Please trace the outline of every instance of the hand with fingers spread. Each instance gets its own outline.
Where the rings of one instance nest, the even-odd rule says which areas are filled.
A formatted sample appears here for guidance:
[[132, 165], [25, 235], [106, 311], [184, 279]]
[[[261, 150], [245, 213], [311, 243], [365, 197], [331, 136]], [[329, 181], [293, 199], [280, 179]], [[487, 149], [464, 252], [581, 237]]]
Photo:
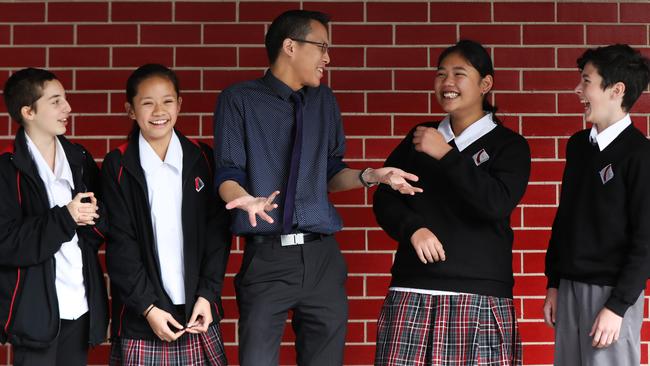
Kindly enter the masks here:
[[278, 204], [274, 203], [273, 202], [276, 196], [281, 192], [276, 191], [267, 197], [254, 197], [250, 195], [246, 195], [235, 199], [231, 201], [225, 206], [227, 210], [238, 208], [248, 212], [249, 220], [252, 227], [257, 227], [257, 216], [269, 223], [273, 223], [274, 221], [267, 213], [278, 207]]
[[445, 140], [441, 133], [435, 128], [422, 126], [418, 126], [413, 136], [413, 142], [416, 151], [422, 152], [436, 159], [440, 159], [452, 149], [452, 148]]
[[388, 185], [393, 189], [403, 194], [413, 195], [417, 193], [423, 192], [422, 188], [412, 186], [408, 181], [417, 182], [419, 178], [415, 175], [404, 171], [400, 169], [391, 167], [385, 167], [377, 169], [368, 169], [366, 174], [368, 175], [367, 181], [372, 182], [376, 182]]
[[189, 321], [187, 325], [186, 331], [189, 333], [195, 333], [193, 334], [203, 333], [207, 332], [209, 326], [213, 320], [209, 301], [202, 297], [198, 297], [197, 301], [195, 302], [192, 314]]
[[[80, 226], [91, 225], [95, 224], [95, 219], [99, 218], [97, 212], [98, 208], [96, 199], [93, 192], [83, 192], [77, 194], [66, 206], [73, 220]], [[83, 202], [84, 199], [89, 199], [91, 202]]]
[[554, 328], [556, 320], [557, 299], [558, 289], [548, 287], [547, 292], [543, 308], [544, 319], [546, 324], [551, 327]]
[[599, 313], [596, 318], [589, 334], [590, 337], [593, 337], [592, 346], [596, 348], [606, 348], [618, 340], [621, 326], [623, 318], [607, 308], [603, 308]]
[[411, 237], [411, 242], [416, 252], [418, 257], [424, 264], [443, 261], [446, 261], [445, 252], [442, 244], [438, 239], [428, 228], [419, 228]]
[[[173, 342], [185, 333], [185, 328], [173, 318], [171, 314], [157, 307], [154, 306], [143, 314], [154, 332], [161, 340], [168, 342]], [[169, 325], [177, 329], [177, 331], [172, 330]]]

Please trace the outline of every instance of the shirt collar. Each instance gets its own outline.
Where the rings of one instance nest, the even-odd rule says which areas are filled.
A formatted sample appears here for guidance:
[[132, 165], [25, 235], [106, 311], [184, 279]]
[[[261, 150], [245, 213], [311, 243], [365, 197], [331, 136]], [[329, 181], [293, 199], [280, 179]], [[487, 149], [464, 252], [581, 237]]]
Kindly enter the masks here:
[[597, 142], [600, 151], [602, 151], [618, 137], [623, 130], [632, 124], [631, 119], [629, 113], [620, 120], [611, 125], [604, 130], [599, 133], [597, 131], [596, 124], [592, 125], [591, 132], [590, 130], [589, 139], [590, 143], [594, 144]]
[[[294, 92], [290, 87], [280, 80], [273, 75], [270, 69], [268, 69], [265, 74], [263, 78], [264, 83], [268, 85], [271, 89], [275, 91], [277, 95], [281, 97], [284, 101], [290, 101], [290, 97]], [[302, 95], [304, 102], [306, 91], [306, 87], [296, 91]]]
[[182, 171], [182, 162], [183, 154], [180, 142], [174, 130], [171, 138], [164, 161], [163, 162], [154, 150], [144, 137], [140, 131], [139, 136], [139, 141], [140, 163], [145, 173], [148, 174], [155, 172], [162, 164], [167, 164], [176, 170], [179, 175]]
[[483, 117], [466, 128], [459, 136], [455, 136], [451, 127], [450, 117], [446, 116], [441, 122], [438, 127], [438, 131], [442, 134], [448, 144], [453, 139], [459, 151], [462, 151], [496, 127], [496, 123], [492, 120], [492, 113], [486, 113]]
[[72, 190], [74, 187], [74, 183], [71, 169], [68, 162], [65, 152], [58, 138], [55, 137], [55, 154], [54, 171], [52, 171], [35, 144], [25, 131], [25, 135], [29, 151], [36, 164], [39, 171], [50, 179], [50, 181], [63, 180], [67, 182]]

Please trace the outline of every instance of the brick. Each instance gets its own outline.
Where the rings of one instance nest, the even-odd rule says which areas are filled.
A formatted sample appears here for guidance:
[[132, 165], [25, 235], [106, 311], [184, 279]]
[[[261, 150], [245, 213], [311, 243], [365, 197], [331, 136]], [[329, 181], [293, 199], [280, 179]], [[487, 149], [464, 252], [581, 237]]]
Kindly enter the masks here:
[[203, 90], [222, 90], [229, 86], [239, 82], [256, 79], [261, 77], [265, 74], [263, 70], [204, 70], [203, 75]]
[[175, 2], [175, 21], [182, 21], [205, 22], [213, 22], [235, 21], [236, 13], [236, 4], [233, 2], [179, 2]]
[[351, 115], [343, 117], [344, 129], [346, 136], [376, 136], [391, 135], [391, 119], [389, 115]]
[[526, 340], [526, 342], [554, 342], [554, 330], [543, 322], [519, 322], [519, 329], [521, 336], [521, 338]]
[[109, 66], [109, 49], [106, 47], [63, 47], [59, 48], [49, 48], [49, 63], [50, 67], [105, 67]]
[[587, 44], [601, 44], [624, 43], [632, 45], [646, 45], [648, 41], [646, 25], [587, 25]]
[[495, 48], [494, 53], [494, 63], [495, 67], [518, 67], [525, 68], [548, 67], [553, 67], [555, 63], [554, 60], [554, 50], [551, 48]]
[[491, 18], [491, 8], [489, 3], [470, 3], [448, 2], [443, 2], [439, 3], [430, 3], [430, 22], [450, 22], [454, 23], [459, 22], [490, 22]]
[[435, 71], [425, 70], [394, 70], [395, 80], [395, 90], [425, 90], [429, 91], [433, 89], [433, 85], [436, 73]]
[[367, 67], [427, 67], [427, 50], [420, 47], [415, 48], [395, 47], [387, 47], [385, 48], [368, 48], [366, 52], [367, 54]]
[[269, 62], [267, 57], [266, 50], [262, 47], [238, 47], [239, 57], [239, 67], [268, 67]]
[[620, 21], [628, 23], [650, 23], [650, 4], [646, 3], [622, 3], [619, 5], [620, 9]]
[[204, 27], [204, 44], [257, 44], [259, 45], [264, 44], [265, 28], [263, 24], [206, 24]]
[[48, 3], [48, 22], [106, 22], [108, 19], [108, 4], [104, 2], [58, 2], [54, 3]]
[[77, 43], [82, 45], [91, 44], [136, 44], [138, 41], [138, 32], [137, 25], [127, 24], [104, 24], [100, 25], [77, 25]]
[[392, 152], [402, 139], [403, 138], [383, 138], [381, 139], [370, 139], [366, 140], [365, 157], [369, 159], [374, 158], [379, 158], [384, 159]]
[[[184, 135], [189, 136], [199, 136], [200, 116], [195, 116], [181, 115], [177, 120], [175, 127], [181, 131]], [[185, 99], [183, 99], [183, 106], [185, 105]], [[183, 107], [182, 112], [185, 112]]]
[[330, 47], [329, 54], [331, 59], [330, 66], [341, 67], [360, 67], [364, 66], [364, 49], [357, 47], [337, 47]]
[[554, 220], [556, 208], [552, 207], [526, 207], [524, 210], [524, 226], [526, 227], [551, 228]]
[[169, 66], [172, 66], [173, 62], [173, 49], [166, 47], [114, 47], [112, 57], [112, 67], [138, 67], [147, 63], [158, 63]]
[[75, 130], [75, 134], [79, 136], [125, 136], [130, 132], [132, 125], [130, 120], [125, 115], [121, 116], [74, 116]]
[[526, 355], [526, 360], [533, 360], [537, 364], [553, 364], [554, 360], [554, 344], [527, 344], [523, 347], [523, 351]]
[[522, 209], [520, 207], [516, 207], [513, 211], [510, 216], [510, 223], [511, 227], [516, 228], [514, 227], [518, 228], [521, 227], [521, 213]]
[[337, 96], [336, 98], [340, 109], [342, 113], [361, 113], [365, 112], [365, 97], [363, 93], [355, 92], [337, 92]]
[[366, 4], [366, 20], [369, 22], [426, 22], [428, 17], [427, 15], [428, 8], [427, 3], [403, 2], [373, 3], [371, 2]]
[[201, 70], [194, 69], [192, 70], [187, 70], [176, 70], [175, 72], [177, 75], [180, 84], [181, 94], [186, 91], [193, 90], [201, 90]]
[[[393, 257], [392, 253], [374, 253], [366, 252], [364, 253], [344, 253], [348, 267], [348, 272], [351, 273], [367, 274], [371, 273], [374, 274], [378, 273], [380, 274], [389, 272], [392, 265]], [[351, 225], [347, 224], [345, 225], [349, 226]]]
[[561, 25], [546, 24], [542, 25], [523, 25], [523, 43], [527, 45], [538, 45], [536, 44], [548, 45], [571, 44], [580, 45], [584, 44], [584, 38], [583, 34], [584, 30], [584, 25]]
[[336, 240], [339, 244], [341, 250], [365, 250], [365, 230], [355, 230], [345, 229], [338, 232], [335, 235]]
[[558, 105], [558, 113], [580, 113], [580, 114], [584, 113], [584, 109], [577, 96], [575, 93], [560, 93], [557, 95]]
[[402, 24], [396, 26], [396, 31], [395, 44], [402, 44], [410, 45], [415, 44], [422, 44], [426, 45], [433, 44], [450, 44], [456, 42], [456, 25], [400, 25]]
[[586, 49], [580, 48], [559, 48], [557, 51], [557, 67], [564, 68], [569, 68], [575, 71], [575, 79], [577, 84], [580, 76], [578, 70], [576, 60], [583, 54]]
[[88, 352], [88, 357], [87, 362], [90, 364], [101, 364], [105, 363], [109, 358], [111, 347], [107, 344], [102, 344], [95, 347], [91, 347]]
[[178, 47], [176, 50], [176, 61], [175, 65], [178, 67], [192, 66], [203, 67], [231, 67], [236, 66], [236, 48], [232, 47]]
[[369, 319], [376, 320], [380, 312], [384, 299], [349, 299], [349, 319]]
[[554, 70], [552, 71], [523, 71], [523, 90], [546, 90], [569, 91], [573, 90], [576, 85], [576, 71], [560, 71]]
[[41, 3], [0, 3], [0, 22], [22, 23], [23, 22], [43, 22], [45, 18], [45, 5], [42, 1]]
[[330, 72], [331, 83], [330, 85], [333, 89], [342, 90], [390, 90], [392, 87], [392, 78], [390, 70], [336, 70]]
[[94, 90], [98, 89], [107, 90], [118, 90], [123, 92], [125, 88], [127, 78], [131, 74], [131, 70], [98, 69], [93, 70], [75, 70], [76, 88], [82, 90]]
[[10, 33], [11, 29], [9, 25], [5, 25], [7, 26], [0, 26], [0, 44], [9, 44], [10, 42]]
[[[433, 116], [426, 114], [428, 115], [419, 115], [397, 116], [394, 117], [394, 135], [398, 136], [403, 138], [406, 134], [418, 124], [428, 121], [436, 120], [437, 121], [442, 120], [443, 117], [439, 116]], [[433, 101], [434, 104], [438, 102]]]
[[310, 10], [317, 10], [330, 15], [333, 22], [360, 22], [364, 20], [364, 4], [361, 2], [305, 2], [303, 4], [303, 9]]
[[331, 42], [337, 45], [341, 44], [346, 45], [379, 45], [384, 44], [389, 45], [393, 43], [393, 35], [392, 26], [388, 25], [358, 25], [337, 24], [332, 25]]
[[557, 3], [557, 22], [617, 22], [618, 16], [617, 3], [595, 3], [591, 2], [587, 4], [583, 3], [572, 2], [570, 3]]
[[368, 238], [368, 250], [395, 250], [397, 247], [397, 242], [388, 236], [386, 232], [382, 230], [370, 230], [367, 232]]
[[525, 296], [529, 296], [541, 294], [545, 293], [546, 283], [546, 278], [542, 275], [536, 275], [534, 276], [518, 276], [515, 281], [515, 285], [513, 291], [520, 295]]
[[197, 44], [201, 43], [201, 29], [200, 25], [185, 25], [187, 24], [177, 25], [168, 24], [162, 25], [148, 25], [144, 24], [140, 26], [140, 40], [141, 44], [160, 44], [165, 45], [180, 44], [182, 45]]
[[371, 207], [340, 207], [338, 211], [343, 220], [344, 226], [349, 228], [364, 227], [378, 227]]
[[364, 296], [364, 276], [350, 276], [349, 274], [347, 280], [345, 284], [347, 296]]
[[390, 286], [391, 278], [390, 274], [385, 276], [368, 276], [366, 279], [366, 285], [367, 291], [366, 296], [383, 296], [387, 295], [389, 284]]
[[352, 345], [345, 347], [343, 360], [344, 364], [349, 365], [366, 365], [374, 363], [374, 358], [375, 346], [365, 345]]
[[522, 122], [523, 136], [569, 136], [583, 128], [583, 121], [581, 116], [524, 116]]
[[554, 3], [550, 2], [539, 3], [535, 2], [494, 2], [494, 20], [498, 22], [553, 22], [555, 19], [555, 7]]
[[499, 93], [495, 95], [497, 104], [503, 113], [555, 113], [555, 94], [539, 93]]
[[531, 169], [530, 182], [560, 182], [562, 178], [562, 174], [564, 169], [564, 162], [548, 161], [536, 161], [531, 164]]
[[[545, 250], [547, 249], [551, 231], [549, 230], [514, 230], [514, 242], [513, 249], [517, 250], [521, 249], [532, 250]], [[520, 295], [522, 293], [517, 293]]]
[[428, 108], [428, 95], [425, 93], [368, 93], [367, 97], [368, 101], [368, 111], [374, 113], [426, 113]]
[[[522, 313], [526, 319], [533, 320], [543, 320], [543, 315], [542, 311], [544, 303], [544, 299], [527, 298], [522, 300]], [[545, 290], [544, 293], [540, 294], [545, 296], [546, 292]]]
[[566, 148], [568, 141], [569, 137], [565, 138], [558, 139], [558, 158], [561, 159], [566, 159]]
[[350, 205], [354, 204], [357, 205], [361, 205], [365, 204], [365, 195], [357, 190], [349, 190], [345, 191], [335, 192], [329, 194], [329, 200], [335, 205]]
[[276, 17], [285, 11], [293, 9], [299, 9], [301, 5], [297, 2], [245, 2], [243, 3], [239, 3], [239, 21], [260, 21], [271, 22]]
[[365, 324], [362, 322], [348, 322], [348, 326], [346, 336], [346, 342], [351, 342], [360, 343], [365, 341]]
[[650, 113], [650, 94], [647, 93], [643, 93], [635, 103], [631, 109], [632, 114], [633, 113]]
[[460, 25], [460, 39], [471, 39], [479, 42], [484, 45], [489, 44], [521, 44], [520, 31], [520, 25]]
[[46, 44], [46, 45], [73, 44], [73, 26], [69, 25], [16, 25], [14, 28], [14, 33], [13, 38], [16, 45]]
[[211, 92], [183, 92], [183, 98], [182, 109], [184, 113], [213, 113], [216, 99], [215, 93]]
[[553, 158], [557, 158], [556, 149], [556, 144], [555, 139], [536, 139], [527, 138], [531, 151], [531, 157], [534, 159], [538, 159], [542, 158], [544, 159]]
[[172, 4], [165, 2], [113, 2], [111, 5], [111, 21], [118, 21], [141, 22], [152, 21], [170, 21], [172, 18]]
[[69, 138], [71, 142], [80, 144], [95, 158], [102, 158], [108, 153], [107, 148], [107, 142], [105, 138]]
[[71, 106], [73, 113], [108, 113], [108, 98], [106, 93], [78, 93], [68, 92], [66, 96]]
[[493, 78], [494, 82], [492, 89], [494, 91], [516, 91], [520, 90], [520, 71], [516, 70], [495, 70], [495, 74]]
[[[529, 253], [527, 252], [523, 254], [524, 269], [525, 268], [527, 273], [543, 274], [545, 270], [545, 260], [546, 252], [535, 252]], [[534, 209], [538, 209], [553, 210], [553, 216], [555, 212], [555, 208], [530, 208], [528, 207], [524, 210]]]

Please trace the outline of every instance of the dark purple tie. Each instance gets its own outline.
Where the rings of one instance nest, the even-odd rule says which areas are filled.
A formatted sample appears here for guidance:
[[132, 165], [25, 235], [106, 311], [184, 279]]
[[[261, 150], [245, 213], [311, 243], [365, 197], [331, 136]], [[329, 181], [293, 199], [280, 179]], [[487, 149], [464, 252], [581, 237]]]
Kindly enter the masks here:
[[291, 156], [290, 168], [285, 193], [283, 220], [283, 228], [282, 233], [287, 234], [293, 232], [293, 217], [295, 210], [295, 199], [302, 145], [303, 105], [301, 95], [297, 92], [293, 92], [290, 97], [294, 104], [295, 127], [294, 130], [294, 141]]

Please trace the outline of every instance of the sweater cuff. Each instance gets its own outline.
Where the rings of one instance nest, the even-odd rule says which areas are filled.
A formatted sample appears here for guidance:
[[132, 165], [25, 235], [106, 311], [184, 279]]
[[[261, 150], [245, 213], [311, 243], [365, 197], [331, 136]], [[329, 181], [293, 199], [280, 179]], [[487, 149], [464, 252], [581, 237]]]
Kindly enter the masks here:
[[403, 241], [410, 244], [412, 235], [418, 230], [422, 228], [427, 228], [426, 224], [423, 219], [417, 218], [410, 219], [404, 220], [403, 233]]
[[196, 298], [201, 297], [205, 298], [208, 302], [212, 304], [216, 302], [219, 297], [219, 294], [217, 294], [205, 288], [198, 288], [196, 294]]
[[560, 279], [553, 277], [548, 277], [547, 280], [547, 289], [550, 288], [559, 288]]
[[78, 225], [73, 218], [66, 206], [56, 206], [52, 208], [62, 217], [63, 221], [62, 223], [65, 225], [64, 230], [69, 236], [71, 240], [74, 235]]
[[621, 317], [624, 317], [626, 311], [630, 306], [630, 304], [625, 303], [621, 300], [616, 297], [612, 296], [611, 295], [603, 307], [605, 307]]

